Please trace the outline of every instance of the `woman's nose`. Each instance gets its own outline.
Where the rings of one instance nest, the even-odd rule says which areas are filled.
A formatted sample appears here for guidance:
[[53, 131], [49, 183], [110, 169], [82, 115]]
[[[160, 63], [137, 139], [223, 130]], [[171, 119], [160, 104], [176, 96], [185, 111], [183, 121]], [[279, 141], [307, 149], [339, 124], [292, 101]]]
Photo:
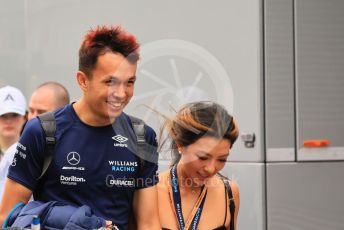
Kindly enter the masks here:
[[216, 173], [216, 169], [217, 171], [215, 163], [211, 162], [209, 163], [206, 165], [205, 164], [204, 171], [205, 171], [209, 174], [213, 174]]

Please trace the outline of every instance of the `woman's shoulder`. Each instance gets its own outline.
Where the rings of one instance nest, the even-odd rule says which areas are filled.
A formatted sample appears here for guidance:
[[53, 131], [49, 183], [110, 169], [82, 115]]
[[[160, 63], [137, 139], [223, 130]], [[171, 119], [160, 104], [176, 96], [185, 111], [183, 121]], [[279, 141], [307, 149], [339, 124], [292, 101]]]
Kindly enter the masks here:
[[210, 187], [218, 191], [219, 192], [223, 191], [224, 189], [229, 190], [231, 190], [232, 196], [236, 197], [239, 193], [239, 188], [236, 182], [233, 180], [225, 176], [218, 174], [217, 175], [213, 177], [211, 181], [208, 182], [208, 187]]

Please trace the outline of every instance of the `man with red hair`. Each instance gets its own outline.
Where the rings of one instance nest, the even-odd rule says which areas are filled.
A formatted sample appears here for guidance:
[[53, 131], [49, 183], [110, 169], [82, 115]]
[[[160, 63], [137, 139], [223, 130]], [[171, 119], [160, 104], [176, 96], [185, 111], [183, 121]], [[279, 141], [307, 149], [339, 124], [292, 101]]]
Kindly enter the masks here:
[[27, 123], [17, 148], [16, 164], [10, 168], [3, 201], [0, 207], [0, 224], [12, 207], [20, 201], [26, 203], [32, 194], [35, 200], [46, 202], [57, 201], [70, 205], [79, 206], [88, 205], [96, 215], [110, 221], [120, 229], [128, 229], [129, 217], [132, 213], [136, 220], [138, 229], [161, 229], [158, 213], [156, 183], [157, 159], [155, 132], [149, 127], [145, 125], [145, 141], [149, 147], [149, 153], [142, 160], [137, 153], [137, 141], [130, 117], [122, 111], [133, 95], [136, 78], [137, 61], [139, 60], [138, 44], [135, 37], [119, 27], [111, 27], [101, 26], [90, 31], [85, 37], [79, 50], [79, 70], [76, 75], [77, 81], [83, 93], [79, 100], [65, 107], [54, 112], [56, 124], [56, 143], [53, 155], [53, 159], [46, 172], [41, 176], [45, 155], [45, 135], [38, 119], [34, 118]]

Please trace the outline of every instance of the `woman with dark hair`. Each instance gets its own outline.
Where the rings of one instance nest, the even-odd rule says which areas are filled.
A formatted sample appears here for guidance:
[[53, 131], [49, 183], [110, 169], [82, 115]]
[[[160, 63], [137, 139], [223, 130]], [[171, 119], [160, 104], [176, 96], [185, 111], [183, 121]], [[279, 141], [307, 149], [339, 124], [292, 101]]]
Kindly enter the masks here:
[[211, 102], [197, 102], [188, 104], [179, 110], [174, 118], [166, 121], [165, 128], [168, 134], [168, 138], [162, 142], [162, 146], [170, 140], [172, 156], [172, 162], [170, 170], [161, 173], [159, 177], [158, 190], [159, 209], [160, 219], [163, 229], [226, 229], [235, 230], [236, 223], [239, 207], [239, 192], [236, 183], [219, 174], [219, 171], [224, 168], [226, 162], [231, 148], [236, 140], [239, 132], [238, 127], [232, 116], [221, 105]]

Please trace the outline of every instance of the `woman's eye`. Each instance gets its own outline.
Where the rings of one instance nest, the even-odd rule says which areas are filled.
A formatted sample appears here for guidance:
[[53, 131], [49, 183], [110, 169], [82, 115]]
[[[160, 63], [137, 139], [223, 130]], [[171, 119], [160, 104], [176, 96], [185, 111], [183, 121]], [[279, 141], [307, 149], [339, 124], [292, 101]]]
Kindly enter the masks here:
[[219, 159], [220, 162], [226, 162], [228, 160], [226, 159]]
[[200, 160], [204, 161], [208, 159], [207, 157], [198, 156], [199, 160]]

